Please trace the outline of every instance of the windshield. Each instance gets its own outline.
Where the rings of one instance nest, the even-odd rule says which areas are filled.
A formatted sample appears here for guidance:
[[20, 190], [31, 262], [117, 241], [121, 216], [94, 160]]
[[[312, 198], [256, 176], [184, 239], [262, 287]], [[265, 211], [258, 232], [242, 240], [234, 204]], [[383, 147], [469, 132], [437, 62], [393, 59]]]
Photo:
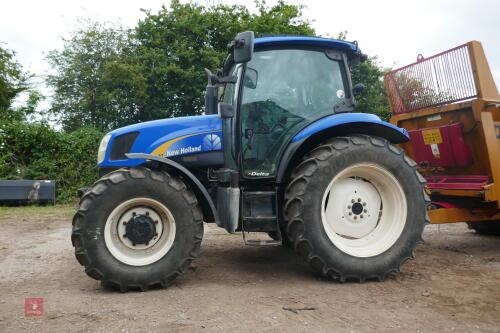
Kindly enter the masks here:
[[342, 69], [343, 65], [342, 61], [330, 59], [323, 51], [292, 49], [255, 52], [252, 61], [246, 66], [256, 71], [257, 81], [254, 89], [245, 89], [243, 97], [243, 104], [270, 100], [274, 102], [280, 107], [296, 115], [310, 119], [315, 119], [318, 115], [334, 111], [335, 106], [345, 102], [346, 94], [346, 85]]
[[335, 108], [348, 102], [346, 77], [341, 56], [336, 60], [328, 57], [323, 50], [289, 49], [280, 49], [255, 52], [253, 59], [248, 63], [246, 68], [241, 106], [243, 160], [245, 175], [274, 175], [282, 148], [296, 132], [312, 121], [334, 113]]

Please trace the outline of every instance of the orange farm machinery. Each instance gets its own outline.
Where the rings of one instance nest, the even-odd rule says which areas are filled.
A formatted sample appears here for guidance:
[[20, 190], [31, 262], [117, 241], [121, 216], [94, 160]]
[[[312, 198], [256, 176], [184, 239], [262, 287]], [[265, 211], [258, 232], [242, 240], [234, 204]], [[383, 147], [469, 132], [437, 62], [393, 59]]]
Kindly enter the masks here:
[[472, 229], [485, 234], [500, 234], [500, 97], [481, 44], [475, 40], [465, 44], [427, 58], [419, 56], [417, 62], [387, 73], [384, 79], [392, 112], [391, 123], [407, 129], [411, 140], [400, 145], [418, 165], [418, 169], [427, 181], [427, 189], [433, 202], [428, 213], [432, 224], [463, 222], [467, 222]]

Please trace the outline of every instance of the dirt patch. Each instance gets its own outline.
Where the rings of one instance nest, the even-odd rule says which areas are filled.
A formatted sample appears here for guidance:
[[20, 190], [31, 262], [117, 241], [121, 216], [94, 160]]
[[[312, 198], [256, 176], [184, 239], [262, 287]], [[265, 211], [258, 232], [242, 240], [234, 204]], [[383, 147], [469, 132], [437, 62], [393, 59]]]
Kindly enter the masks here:
[[[32, 209], [28, 215], [21, 209], [0, 210], [0, 332], [31, 331], [53, 332], [58, 331], [92, 331], [135, 332], [151, 331], [174, 332], [224, 331], [231, 332], [333, 332], [398, 332], [402, 331], [417, 332], [500, 332], [500, 238], [479, 236], [469, 230], [462, 224], [443, 226], [427, 226], [425, 234], [426, 243], [417, 250], [417, 260], [405, 263], [401, 273], [390, 276], [385, 282], [351, 283], [340, 284], [316, 277], [290, 250], [280, 247], [248, 247], [243, 245], [240, 235], [231, 235], [210, 225], [205, 225], [205, 235], [200, 256], [189, 271], [168, 289], [123, 294], [102, 289], [96, 281], [87, 277], [75, 259], [70, 241], [71, 224], [66, 209], [40, 210]], [[24, 300], [29, 297], [44, 297], [44, 315], [40, 317], [24, 317]]]

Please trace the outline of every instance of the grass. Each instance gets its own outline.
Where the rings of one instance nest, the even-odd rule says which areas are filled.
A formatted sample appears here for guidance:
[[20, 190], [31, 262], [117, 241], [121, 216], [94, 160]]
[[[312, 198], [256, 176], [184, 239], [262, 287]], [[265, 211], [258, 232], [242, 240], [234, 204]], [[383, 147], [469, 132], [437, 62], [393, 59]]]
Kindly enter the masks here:
[[37, 206], [33, 205], [12, 207], [8, 206], [0, 206], [0, 219], [4, 217], [11, 216], [25, 217], [28, 216], [55, 216], [63, 218], [70, 218], [74, 215], [75, 211], [75, 205], [71, 204], [66, 204], [62, 205], [58, 204], [53, 206], [48, 205], [46, 206]]

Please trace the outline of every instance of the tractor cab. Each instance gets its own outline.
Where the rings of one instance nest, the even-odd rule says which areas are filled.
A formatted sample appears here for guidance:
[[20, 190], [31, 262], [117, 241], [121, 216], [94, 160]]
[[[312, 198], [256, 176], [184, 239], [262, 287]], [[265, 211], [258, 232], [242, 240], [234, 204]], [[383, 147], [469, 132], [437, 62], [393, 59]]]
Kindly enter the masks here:
[[364, 59], [356, 43], [317, 37], [280, 36], [274, 37], [253, 38], [253, 33], [246, 32], [238, 35], [229, 46], [230, 53], [221, 70], [222, 77], [213, 77], [210, 82], [219, 82], [218, 89], [209, 84], [207, 88], [207, 96], [216, 93], [214, 97], [207, 97], [206, 114], [219, 113], [224, 123], [224, 136], [231, 139], [225, 141], [225, 159], [234, 167], [239, 167], [243, 178], [274, 178], [277, 173], [281, 155], [293, 136], [309, 124], [330, 115], [354, 111], [355, 102], [348, 65]]
[[[253, 32], [239, 33], [228, 46], [229, 54], [217, 76], [208, 71], [208, 82], [206, 94], [206, 114], [219, 114], [222, 123], [224, 166], [213, 171], [217, 184], [214, 189], [219, 220], [218, 224], [230, 232], [269, 232], [275, 240], [264, 242], [260, 240], [256, 244], [272, 244], [281, 242], [282, 208], [278, 203], [284, 199], [284, 184], [303, 153], [329, 136], [353, 131], [352, 126], [360, 127], [362, 122], [355, 124], [351, 120], [357, 117], [364, 119], [368, 117], [379, 118], [365, 114], [354, 114], [355, 98], [348, 67], [366, 59], [359, 49], [357, 43], [318, 37], [280, 36], [258, 38], [254, 39]], [[378, 126], [367, 122], [363, 128], [359, 128], [356, 132], [370, 134], [370, 128]], [[350, 125], [334, 127], [332, 122], [345, 121]], [[403, 133], [399, 132], [401, 142], [406, 140]], [[353, 89], [359, 93], [362, 89], [362, 85]], [[254, 244], [252, 240], [245, 238], [246, 244]]]

